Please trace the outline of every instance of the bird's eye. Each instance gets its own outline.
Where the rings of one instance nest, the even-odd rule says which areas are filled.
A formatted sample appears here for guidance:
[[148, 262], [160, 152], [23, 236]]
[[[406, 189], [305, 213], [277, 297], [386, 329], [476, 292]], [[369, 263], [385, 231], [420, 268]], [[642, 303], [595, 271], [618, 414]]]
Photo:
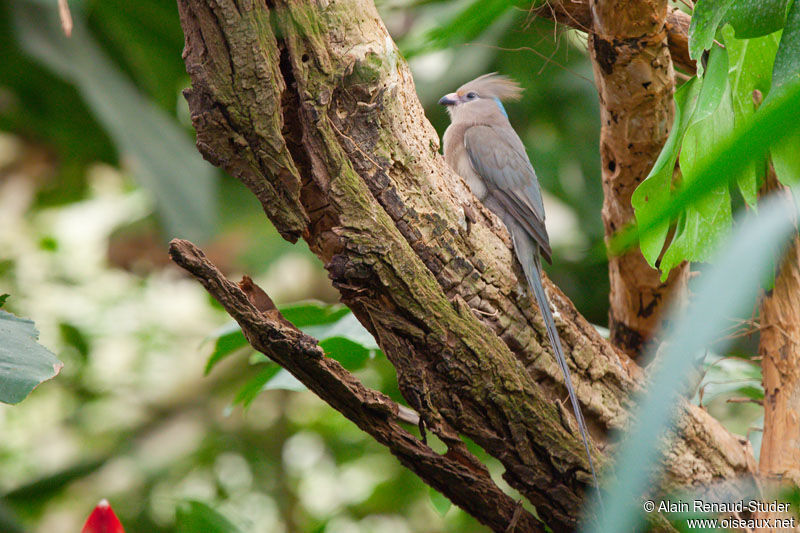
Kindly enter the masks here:
[[476, 98], [478, 97], [477, 93], [473, 92], [469, 92], [466, 96], [467, 96], [467, 98], [471, 100]]

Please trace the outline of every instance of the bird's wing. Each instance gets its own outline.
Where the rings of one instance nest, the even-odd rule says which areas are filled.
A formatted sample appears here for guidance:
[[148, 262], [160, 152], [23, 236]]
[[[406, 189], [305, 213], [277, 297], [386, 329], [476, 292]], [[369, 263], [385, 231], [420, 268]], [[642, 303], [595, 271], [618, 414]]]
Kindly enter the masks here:
[[520, 139], [511, 128], [478, 125], [468, 128], [464, 134], [464, 145], [474, 170], [483, 178], [489, 192], [526, 230], [539, 246], [542, 255], [549, 263], [551, 260], [551, 250], [544, 222], [544, 210], [538, 180]]

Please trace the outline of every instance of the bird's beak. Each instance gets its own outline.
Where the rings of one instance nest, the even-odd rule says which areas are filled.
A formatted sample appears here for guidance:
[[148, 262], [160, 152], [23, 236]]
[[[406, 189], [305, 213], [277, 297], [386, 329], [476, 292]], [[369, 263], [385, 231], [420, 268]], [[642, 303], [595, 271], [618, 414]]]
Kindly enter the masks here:
[[455, 93], [451, 93], [442, 97], [437, 103], [441, 105], [448, 106], [455, 105], [458, 101], [458, 95]]

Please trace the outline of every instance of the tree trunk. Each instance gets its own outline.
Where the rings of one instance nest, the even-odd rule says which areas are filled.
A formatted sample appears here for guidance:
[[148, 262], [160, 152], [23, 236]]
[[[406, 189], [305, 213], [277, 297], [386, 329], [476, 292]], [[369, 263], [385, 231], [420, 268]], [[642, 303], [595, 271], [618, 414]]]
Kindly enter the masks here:
[[[667, 0], [607, 0], [595, 2], [592, 10], [593, 22], [588, 44], [599, 94], [602, 121], [600, 145], [604, 199], [602, 214], [607, 241], [633, 221], [632, 193], [647, 176], [668, 137], [674, 114], [674, 73], [667, 37]], [[632, 356], [639, 356], [647, 342], [652, 340], [661, 328], [666, 308], [684, 297], [689, 266], [685, 263], [673, 269], [665, 283], [661, 282], [659, 272], [648, 265], [640, 251], [636, 249], [619, 256], [611, 256], [609, 263], [610, 291], [609, 329], [612, 342]]]
[[[764, 429], [759, 462], [759, 475], [769, 496], [777, 497], [782, 489], [800, 486], [800, 304], [800, 237], [795, 235], [777, 269], [773, 288], [763, 296], [760, 309], [760, 325], [759, 354], [762, 359], [762, 380], [764, 391]], [[764, 192], [791, 195], [789, 189], [778, 182], [771, 168], [767, 175]], [[773, 518], [792, 516], [785, 513], [763, 513], [762, 518]]]
[[[305, 239], [324, 264], [343, 301], [374, 336], [396, 369], [401, 392], [429, 429], [448, 445], [447, 459], [481, 472], [459, 437], [468, 436], [505, 466], [504, 478], [536, 507], [539, 516], [555, 531], [574, 530], [590, 477], [572, 414], [560, 405], [567, 396], [539, 314], [512, 254], [509, 237], [501, 223], [475, 199], [438, 153], [439, 139], [425, 117], [406, 64], [388, 34], [371, 1], [309, 2], [246, 0], [178, 0], [186, 42], [184, 56], [193, 87], [186, 91], [200, 150], [207, 159], [242, 180], [260, 200], [268, 217], [287, 240]], [[624, 428], [632, 394], [640, 390], [643, 374], [634, 361], [603, 339], [554, 285], [545, 279], [576, 390], [593, 437], [595, 464], [607, 464], [607, 431]], [[746, 442], [730, 434], [698, 408], [683, 403], [680, 427], [665, 465], [665, 488], [751, 475], [753, 459]], [[356, 423], [374, 397], [354, 392], [334, 401], [321, 384], [354, 380], [303, 349], [302, 367], [269, 349], [269, 339], [288, 347], [283, 330], [240, 306], [240, 295], [207, 265], [191, 270], [237, 319], [253, 342]], [[457, 476], [445, 483], [431, 472], [455, 467], [416, 448], [419, 455], [403, 455], [404, 464], [493, 529], [529, 518], [520, 510], [509, 520], [507, 500], [486, 510], [486, 492], [494, 482], [483, 477], [480, 491]], [[400, 457], [410, 434], [391, 431], [378, 439]], [[463, 206], [468, 204], [480, 216], [468, 229]], [[670, 527], [653, 514], [654, 523], [666, 531]], [[424, 456], [425, 468], [412, 466]]]

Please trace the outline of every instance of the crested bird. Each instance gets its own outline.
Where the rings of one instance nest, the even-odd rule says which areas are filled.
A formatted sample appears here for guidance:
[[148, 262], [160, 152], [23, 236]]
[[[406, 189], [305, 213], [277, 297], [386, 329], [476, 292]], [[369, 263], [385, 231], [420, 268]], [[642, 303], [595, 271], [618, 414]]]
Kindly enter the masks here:
[[545, 215], [541, 192], [537, 177], [521, 140], [511, 125], [502, 101], [520, 99], [522, 89], [517, 83], [507, 77], [491, 73], [479, 77], [463, 85], [456, 92], [445, 95], [438, 102], [446, 107], [452, 121], [443, 137], [443, 152], [447, 164], [466, 181], [473, 194], [505, 224], [511, 236], [515, 254], [522, 268], [540, 309], [549, 340], [562, 373], [585, 449], [595, 486], [598, 486], [585, 423], [572, 383], [560, 340], [541, 280], [541, 257], [550, 262], [552, 253], [545, 225]]

